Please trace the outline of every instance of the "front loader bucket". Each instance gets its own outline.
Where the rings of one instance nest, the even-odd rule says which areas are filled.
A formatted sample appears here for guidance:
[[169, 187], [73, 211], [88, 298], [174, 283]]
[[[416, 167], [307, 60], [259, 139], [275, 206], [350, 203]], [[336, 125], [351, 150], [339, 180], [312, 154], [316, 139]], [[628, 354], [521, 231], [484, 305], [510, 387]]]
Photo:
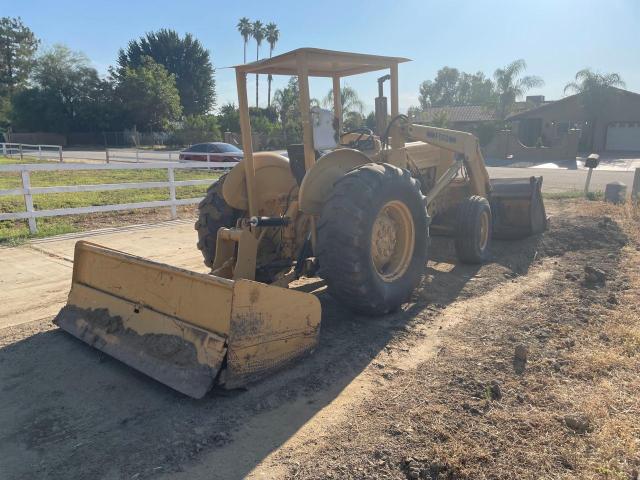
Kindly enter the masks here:
[[543, 177], [532, 177], [526, 178], [491, 179], [491, 191], [490, 196], [491, 208], [494, 221], [493, 232], [495, 238], [504, 239], [516, 239], [543, 232], [547, 226], [547, 219], [541, 192]]
[[67, 304], [54, 319], [54, 323], [81, 340], [178, 391], [195, 398], [202, 398], [217, 380], [227, 388], [238, 387], [258, 378], [313, 349], [317, 343], [321, 313], [319, 300], [314, 295], [246, 280], [232, 280], [198, 273], [154, 262], [87, 242], [76, 242], [72, 284]]

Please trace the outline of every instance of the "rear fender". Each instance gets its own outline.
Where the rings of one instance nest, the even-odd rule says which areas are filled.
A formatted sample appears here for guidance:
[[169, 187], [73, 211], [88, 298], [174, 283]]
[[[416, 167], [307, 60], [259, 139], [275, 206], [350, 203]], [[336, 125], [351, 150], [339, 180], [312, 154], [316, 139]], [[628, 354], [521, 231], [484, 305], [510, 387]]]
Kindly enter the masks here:
[[[261, 209], [283, 195], [287, 195], [298, 185], [290, 170], [288, 158], [273, 152], [253, 153], [255, 173], [255, 191], [257, 208]], [[224, 199], [232, 208], [243, 211], [248, 211], [248, 200], [245, 173], [244, 160], [242, 160], [230, 170], [225, 179], [222, 189]]]
[[322, 156], [305, 176], [300, 187], [299, 198], [300, 208], [304, 213], [312, 215], [317, 215], [321, 213], [324, 204], [336, 180], [344, 175], [349, 171], [357, 167], [371, 162], [371, 158], [358, 150], [345, 148], [332, 151]]

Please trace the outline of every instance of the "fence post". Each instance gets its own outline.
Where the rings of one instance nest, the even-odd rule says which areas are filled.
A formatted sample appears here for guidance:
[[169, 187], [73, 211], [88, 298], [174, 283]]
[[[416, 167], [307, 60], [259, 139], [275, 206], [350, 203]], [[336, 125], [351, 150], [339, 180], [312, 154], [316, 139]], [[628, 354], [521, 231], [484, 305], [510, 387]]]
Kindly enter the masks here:
[[2, 144], [3, 150], [3, 155], [6, 156], [7, 156], [7, 150], [6, 143], [4, 143]]
[[139, 152], [137, 148], [136, 149], [136, 163], [139, 163]]
[[20, 159], [23, 160], [23, 155], [22, 144], [18, 144], [19, 150]]
[[584, 196], [587, 197], [588, 197], [591, 178], [592, 176], [593, 168], [589, 168], [586, 179], [584, 190]]
[[60, 146], [58, 147], [59, 153], [59, 159], [60, 163], [63, 163], [63, 157], [62, 146]]
[[109, 152], [107, 147], [105, 147], [106, 163], [109, 164], [110, 162], [109, 156]]
[[[30, 191], [30, 178], [28, 170], [21, 170], [21, 174], [24, 200], [26, 211], [31, 214], [34, 212], [33, 204], [32, 195]], [[28, 216], [28, 222], [30, 233], [34, 234], [37, 233], [37, 229], [36, 220], [33, 216]]]
[[173, 152], [169, 151], [169, 162], [173, 161], [172, 160], [172, 153]]
[[631, 197], [633, 202], [640, 202], [640, 167], [639, 167], [635, 169], [633, 184], [631, 192]]
[[42, 160], [42, 146], [40, 145], [38, 145], [38, 156], [39, 160]]
[[172, 167], [168, 167], [168, 172], [169, 188], [171, 204], [171, 216], [173, 220], [177, 218], [176, 198], [175, 179], [174, 170]]
[[[210, 153], [207, 153], [207, 164], [209, 164], [210, 164]], [[212, 169], [211, 168], [210, 165], [208, 166], [208, 170]]]

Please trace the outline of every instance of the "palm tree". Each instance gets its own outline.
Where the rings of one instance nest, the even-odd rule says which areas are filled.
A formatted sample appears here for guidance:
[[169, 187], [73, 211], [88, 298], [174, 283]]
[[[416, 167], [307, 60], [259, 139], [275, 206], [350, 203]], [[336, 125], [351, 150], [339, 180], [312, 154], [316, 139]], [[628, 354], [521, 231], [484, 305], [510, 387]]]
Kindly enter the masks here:
[[573, 92], [580, 95], [581, 102], [589, 119], [590, 126], [589, 131], [589, 149], [593, 151], [595, 127], [599, 117], [609, 100], [609, 95], [615, 87], [624, 88], [625, 84], [620, 75], [616, 73], [601, 74], [593, 71], [588, 67], [577, 72], [575, 76], [575, 80], [567, 84], [564, 89], [564, 93]]
[[237, 29], [243, 38], [244, 42], [243, 63], [246, 63], [246, 51], [249, 38], [252, 34], [253, 29], [252, 24], [247, 17], [242, 17], [239, 21], [237, 25]]
[[[271, 58], [275, 46], [279, 39], [280, 33], [275, 23], [271, 22], [266, 25], [266, 38], [269, 44], [270, 48], [269, 54], [269, 58]], [[271, 106], [271, 92], [272, 76], [270, 73], [268, 76], [268, 108], [272, 107]]]
[[[253, 23], [252, 28], [252, 35], [256, 42], [256, 61], [260, 60], [259, 59], [259, 51], [261, 44], [265, 37], [265, 28], [260, 20], [258, 20]], [[259, 81], [258, 79], [260, 75], [256, 74], [256, 107], [258, 107], [259, 96], [258, 91]]]
[[288, 125], [291, 120], [295, 121], [296, 117], [299, 116], [298, 106], [299, 96], [299, 89], [297, 77], [291, 77], [286, 87], [275, 91], [273, 100], [274, 106], [280, 118], [284, 142], [286, 145], [288, 142], [287, 134], [288, 132]]
[[544, 82], [540, 77], [534, 76], [525, 76], [518, 78], [526, 69], [526, 62], [522, 59], [514, 61], [505, 67], [498, 69], [494, 72], [494, 76], [496, 92], [498, 97], [497, 102], [497, 111], [499, 118], [504, 119], [506, 118], [517, 98], [522, 97], [529, 89], [542, 86]]
[[[353, 113], [363, 114], [364, 105], [354, 88], [344, 85], [340, 90], [342, 111], [342, 117], [345, 118], [348, 114]], [[333, 108], [333, 90], [330, 90], [323, 101], [323, 105], [328, 108]]]

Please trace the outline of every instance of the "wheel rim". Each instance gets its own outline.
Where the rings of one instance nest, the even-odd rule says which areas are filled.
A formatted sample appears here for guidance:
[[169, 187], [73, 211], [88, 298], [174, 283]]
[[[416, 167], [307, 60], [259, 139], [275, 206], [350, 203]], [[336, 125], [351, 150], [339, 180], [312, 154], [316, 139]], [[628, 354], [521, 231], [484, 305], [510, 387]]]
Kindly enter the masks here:
[[381, 208], [374, 222], [371, 239], [371, 248], [373, 265], [379, 277], [386, 282], [391, 282], [402, 276], [410, 265], [415, 245], [415, 227], [411, 213], [405, 204], [399, 201], [390, 201]]
[[489, 217], [486, 211], [481, 213], [480, 220], [480, 250], [484, 250], [486, 247], [489, 240]]

